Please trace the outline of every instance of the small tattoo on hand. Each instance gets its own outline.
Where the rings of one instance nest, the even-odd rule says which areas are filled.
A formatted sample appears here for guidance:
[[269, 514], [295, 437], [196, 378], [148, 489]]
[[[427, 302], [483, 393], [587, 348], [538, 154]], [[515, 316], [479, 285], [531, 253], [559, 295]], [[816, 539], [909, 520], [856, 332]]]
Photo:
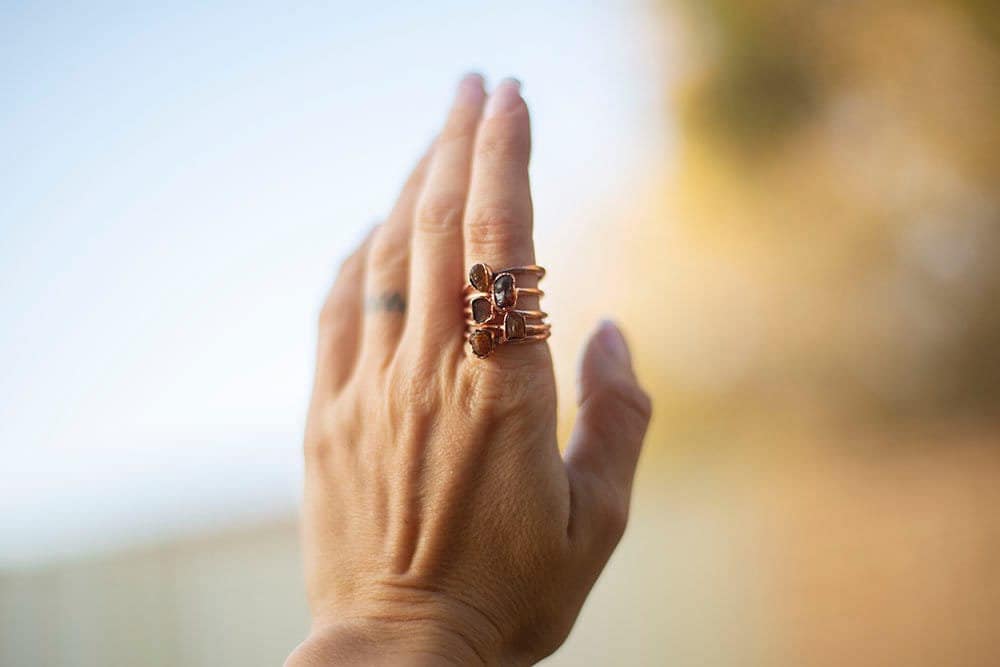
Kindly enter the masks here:
[[387, 292], [380, 295], [372, 296], [366, 300], [367, 311], [375, 311], [405, 313], [406, 307], [406, 300], [400, 292]]

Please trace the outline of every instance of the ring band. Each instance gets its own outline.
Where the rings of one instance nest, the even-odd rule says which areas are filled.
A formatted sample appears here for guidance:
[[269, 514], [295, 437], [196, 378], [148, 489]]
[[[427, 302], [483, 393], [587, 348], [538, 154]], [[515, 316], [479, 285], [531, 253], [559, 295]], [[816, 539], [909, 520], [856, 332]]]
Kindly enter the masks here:
[[463, 298], [475, 313], [478, 308], [485, 317], [486, 302], [490, 304], [490, 310], [498, 310], [502, 312], [514, 309], [521, 295], [534, 296], [540, 298], [545, 295], [544, 291], [538, 288], [530, 287], [517, 287], [512, 274], [498, 274], [499, 287], [495, 281], [493, 289], [488, 292], [486, 296], [469, 291]]
[[514, 337], [508, 337], [504, 336], [505, 328], [503, 324], [476, 325], [473, 323], [469, 323], [470, 326], [474, 326], [477, 329], [485, 329], [500, 332], [501, 336], [504, 341], [522, 339], [532, 335], [541, 334], [551, 331], [551, 323], [531, 324], [524, 325], [524, 334]]
[[[523, 310], [519, 309], [508, 311], [509, 312], [515, 312], [527, 318], [544, 319], [549, 316], [547, 312], [539, 310]], [[464, 312], [467, 320], [470, 318], [475, 321], [474, 313], [470, 308], [466, 308]]]
[[520, 344], [533, 342], [547, 340], [551, 335], [551, 331], [539, 334], [531, 335], [518, 339], [512, 339], [505, 342], [513, 344]]
[[475, 329], [467, 334], [467, 340], [474, 354], [480, 358], [485, 358], [491, 355], [500, 344], [522, 344], [545, 341], [551, 336], [551, 332], [547, 331], [535, 334], [527, 335], [522, 338], [504, 340], [498, 339], [492, 331], [485, 329]]
[[543, 267], [537, 265], [525, 265], [512, 267], [495, 272], [488, 264], [482, 263], [477, 263], [470, 268], [469, 275], [469, 285], [476, 290], [480, 292], [488, 292], [496, 277], [504, 273], [515, 274], [535, 274], [540, 281], [545, 275], [546, 271]]
[[[545, 295], [544, 291], [538, 288], [526, 287], [515, 287], [514, 289], [518, 292], [522, 292], [527, 295], [532, 295], [541, 297]], [[464, 296], [467, 299], [471, 297], [475, 297], [477, 293], [469, 286], [466, 286], [466, 292]]]
[[[467, 319], [472, 319], [475, 323], [482, 324], [497, 318], [500, 313], [494, 307], [488, 297], [478, 297], [467, 304], [464, 313]], [[511, 309], [506, 312], [515, 312], [526, 318], [544, 319], [548, 317], [548, 313], [544, 311], [535, 309]]]

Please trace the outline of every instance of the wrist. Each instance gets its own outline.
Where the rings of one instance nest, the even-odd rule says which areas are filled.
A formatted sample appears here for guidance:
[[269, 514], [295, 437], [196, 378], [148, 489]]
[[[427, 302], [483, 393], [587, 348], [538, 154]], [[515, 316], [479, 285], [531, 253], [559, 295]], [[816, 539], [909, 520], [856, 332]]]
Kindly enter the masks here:
[[309, 635], [293, 652], [286, 662], [284, 667], [318, 667], [363, 665], [367, 667], [391, 666], [396, 667], [448, 667], [494, 663], [491, 659], [481, 653], [460, 633], [437, 624], [421, 620], [412, 620], [401, 623], [367, 620], [315, 625]]

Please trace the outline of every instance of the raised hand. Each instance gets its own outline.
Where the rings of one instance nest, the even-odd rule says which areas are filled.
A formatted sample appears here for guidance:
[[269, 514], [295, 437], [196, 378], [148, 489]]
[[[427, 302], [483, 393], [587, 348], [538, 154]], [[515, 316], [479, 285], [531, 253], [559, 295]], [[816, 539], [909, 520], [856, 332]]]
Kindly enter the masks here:
[[[321, 314], [315, 383], [305, 438], [306, 469], [303, 538], [313, 631], [289, 658], [288, 665], [530, 664], [551, 653], [564, 641], [585, 599], [625, 528], [634, 470], [650, 414], [650, 401], [637, 384], [624, 338], [614, 324], [602, 323], [587, 345], [581, 364], [579, 419], [564, 459], [556, 440], [556, 393], [548, 341], [498, 346], [486, 359], [475, 356], [467, 343], [464, 292], [470, 266], [483, 262], [496, 269], [535, 264], [528, 166], [531, 140], [528, 113], [516, 80], [501, 81], [488, 99], [480, 76], [464, 78], [440, 135], [409, 178], [389, 217], [345, 263]], [[517, 274], [518, 287], [530, 288], [518, 298], [516, 309], [539, 310], [534, 273]], [[558, 345], [558, 319], [552, 341]]]

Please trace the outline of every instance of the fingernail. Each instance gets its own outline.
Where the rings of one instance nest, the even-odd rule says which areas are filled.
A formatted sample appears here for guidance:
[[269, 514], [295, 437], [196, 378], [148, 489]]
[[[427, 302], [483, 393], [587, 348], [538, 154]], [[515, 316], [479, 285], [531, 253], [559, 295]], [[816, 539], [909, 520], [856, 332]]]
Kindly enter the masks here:
[[457, 104], [471, 104], [478, 103], [481, 98], [485, 93], [483, 77], [477, 73], [467, 73], [460, 81], [458, 85], [455, 100]]
[[609, 320], [603, 320], [600, 325], [598, 333], [598, 337], [601, 344], [607, 353], [618, 363], [623, 366], [631, 367], [631, 358], [627, 343], [623, 335], [617, 325], [613, 322]]
[[490, 117], [516, 108], [521, 102], [520, 89], [521, 91], [521, 82], [516, 79], [508, 78], [501, 81], [494, 90], [490, 97], [486, 107], [485, 116]]

